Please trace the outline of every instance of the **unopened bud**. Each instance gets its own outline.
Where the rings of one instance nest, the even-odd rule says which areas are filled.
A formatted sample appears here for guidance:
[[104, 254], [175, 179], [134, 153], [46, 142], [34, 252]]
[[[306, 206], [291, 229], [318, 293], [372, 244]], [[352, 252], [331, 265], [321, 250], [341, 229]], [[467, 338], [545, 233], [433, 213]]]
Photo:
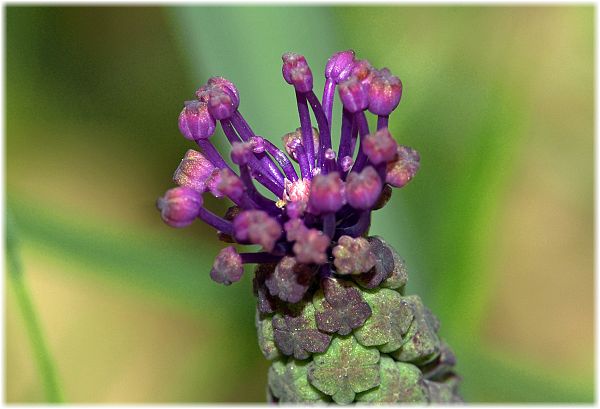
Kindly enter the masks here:
[[215, 281], [227, 285], [240, 280], [243, 274], [243, 266], [241, 257], [232, 245], [221, 250], [215, 260], [212, 268], [210, 272], [210, 277]]
[[157, 207], [161, 212], [161, 216], [164, 222], [172, 227], [180, 228], [190, 225], [196, 218], [203, 203], [201, 194], [197, 191], [191, 188], [184, 186], [168, 189], [165, 195], [157, 200]]
[[186, 101], [184, 109], [180, 112], [178, 123], [180, 131], [185, 138], [191, 140], [207, 139], [214, 134], [216, 124], [214, 119], [209, 112], [206, 103], [197, 101]]
[[314, 177], [311, 182], [309, 198], [309, 211], [317, 214], [335, 212], [341, 208], [345, 204], [344, 191], [344, 183], [341, 179], [338, 172], [332, 172], [326, 175], [321, 174]]
[[399, 78], [392, 75], [388, 68], [383, 68], [382, 70], [376, 71], [372, 75], [368, 92], [369, 98], [369, 111], [377, 115], [390, 115], [393, 110], [397, 107], [400, 101], [402, 93], [402, 84]]
[[283, 54], [282, 59], [283, 60], [282, 73], [284, 78], [287, 83], [294, 86], [297, 91], [302, 92], [307, 92], [313, 89], [313, 78], [312, 73], [306, 61], [305, 57], [299, 54], [290, 52]]
[[201, 193], [206, 190], [206, 181], [211, 176], [212, 172], [215, 168], [213, 164], [200, 152], [190, 149], [186, 153], [176, 170], [173, 176], [173, 181], [181, 186], [186, 186], [195, 190]]
[[382, 187], [382, 182], [378, 174], [372, 166], [366, 166], [360, 173], [352, 172], [348, 175], [346, 182], [346, 197], [349, 204], [356, 209], [369, 209], [373, 207], [379, 197]]
[[383, 162], [391, 162], [396, 156], [398, 145], [389, 132], [387, 128], [382, 128], [373, 134], [367, 135], [362, 148], [372, 163], [376, 165]]
[[336, 83], [343, 81], [350, 75], [355, 59], [354, 60], [355, 55], [353, 50], [347, 50], [345, 51], [341, 51], [334, 54], [330, 57], [326, 65], [325, 72], [325, 77], [332, 79]]

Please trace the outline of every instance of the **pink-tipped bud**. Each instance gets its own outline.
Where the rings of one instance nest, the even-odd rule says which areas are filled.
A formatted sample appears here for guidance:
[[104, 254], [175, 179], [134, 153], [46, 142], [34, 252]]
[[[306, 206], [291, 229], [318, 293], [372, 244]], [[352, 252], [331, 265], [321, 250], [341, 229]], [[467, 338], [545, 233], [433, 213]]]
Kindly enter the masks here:
[[198, 100], [205, 102], [209, 101], [211, 92], [219, 91], [227, 93], [232, 99], [233, 103], [237, 106], [239, 106], [239, 93], [237, 89], [233, 83], [223, 77], [210, 77], [206, 84], [199, 88], [196, 92], [196, 96]]
[[[297, 162], [298, 160], [296, 152], [297, 147], [302, 144], [302, 137], [301, 128], [297, 128], [296, 131], [285, 134], [282, 138], [284, 146], [286, 152], [293, 160]], [[314, 126], [312, 129], [313, 145], [315, 156], [317, 156], [319, 148], [320, 138], [318, 130]]]
[[361, 111], [367, 108], [369, 103], [368, 96], [368, 87], [366, 86], [354, 77], [350, 77], [345, 81], [339, 84], [339, 95], [343, 105], [346, 110], [352, 113]]
[[210, 272], [210, 277], [217, 282], [225, 285], [229, 285], [240, 280], [243, 274], [243, 266], [241, 257], [232, 245], [221, 250], [215, 260], [212, 268]]
[[247, 164], [253, 153], [250, 143], [244, 142], [234, 142], [232, 145], [231, 154], [231, 158], [234, 163], [238, 165], [243, 165]]
[[254, 244], [261, 244], [266, 251], [272, 251], [276, 242], [282, 234], [282, 230], [280, 224], [273, 218], [268, 215], [265, 211], [259, 210], [249, 210], [242, 212], [236, 216], [233, 222], [233, 226], [236, 239], [244, 241], [247, 240]]
[[386, 175], [386, 182], [392, 186], [400, 188], [406, 185], [414, 176], [420, 168], [420, 156], [417, 151], [407, 146], [399, 145], [397, 151], [397, 156], [395, 160], [387, 164]]
[[214, 134], [216, 124], [214, 119], [209, 112], [207, 104], [203, 102], [195, 101], [186, 101], [185, 106], [181, 112], [178, 120], [179, 130], [186, 139], [193, 140], [205, 139], [208, 138]]
[[341, 160], [340, 164], [343, 171], [346, 172], [351, 169], [351, 168], [354, 163], [354, 159], [350, 156], [344, 156]]
[[337, 273], [342, 275], [353, 274], [359, 274], [368, 271], [376, 265], [376, 257], [371, 251], [370, 244], [367, 239], [360, 237], [354, 238], [343, 234], [338, 240], [338, 244], [333, 248], [332, 253], [334, 257], [334, 263]]
[[283, 54], [282, 59], [283, 60], [282, 73], [284, 78], [287, 83], [294, 86], [297, 91], [302, 92], [307, 92], [313, 89], [313, 78], [312, 73], [306, 61], [305, 57], [299, 54], [290, 52]]
[[325, 72], [325, 77], [332, 80], [336, 83], [343, 81], [351, 74], [352, 68], [355, 61], [355, 54], [353, 50], [347, 50], [345, 51], [341, 51], [334, 54], [330, 57], [326, 65]]
[[213, 90], [209, 92], [208, 103], [207, 101], [209, 113], [216, 119], [219, 120], [226, 119], [232, 116], [237, 109], [240, 104], [230, 94], [221, 90]]
[[308, 230], [304, 223], [301, 219], [297, 218], [293, 218], [284, 224], [284, 228], [286, 232], [287, 240], [290, 241], [295, 241], [302, 237]]
[[186, 153], [176, 170], [173, 176], [173, 181], [181, 186], [186, 186], [202, 193], [206, 190], [206, 185], [207, 179], [211, 176], [212, 172], [215, 168], [213, 164], [200, 152], [190, 149]]
[[157, 200], [157, 207], [161, 212], [161, 216], [164, 222], [172, 227], [180, 228], [190, 225], [196, 218], [203, 203], [201, 194], [197, 191], [191, 188], [184, 186], [180, 186], [168, 190], [165, 195]]
[[367, 135], [364, 141], [362, 149], [373, 164], [377, 165], [379, 163], [392, 161], [396, 156], [398, 144], [390, 134], [387, 128], [382, 128], [374, 134]]
[[370, 80], [372, 74], [373, 68], [370, 63], [366, 60], [358, 60], [352, 65], [351, 76], [353, 77], [358, 81], [364, 84], [369, 84]]
[[402, 93], [402, 84], [399, 78], [392, 75], [388, 68], [383, 68], [382, 70], [376, 71], [372, 75], [368, 92], [369, 102], [368, 110], [377, 115], [390, 115], [393, 110], [397, 107], [400, 101]]
[[324, 155], [326, 159], [331, 160], [335, 159], [336, 155], [335, 151], [333, 149], [329, 148], [325, 151]]
[[297, 260], [301, 263], [309, 264], [311, 263], [322, 264], [327, 261], [327, 256], [326, 252], [328, 247], [329, 247], [330, 241], [329, 237], [319, 230], [315, 229], [308, 229], [297, 238], [293, 248]]
[[234, 199], [238, 199], [243, 193], [245, 188], [242, 180], [229, 169], [225, 168], [226, 169], [218, 169], [213, 171], [207, 182], [207, 186], [211, 193], [217, 198], [225, 196]]
[[256, 153], [261, 153], [265, 151], [265, 139], [259, 136], [254, 136], [250, 138], [249, 142], [253, 152]]
[[335, 212], [341, 208], [345, 203], [344, 186], [344, 182], [342, 181], [338, 172], [332, 172], [328, 174], [319, 174], [312, 179], [309, 197], [309, 211], [316, 214]]
[[372, 208], [378, 199], [382, 189], [382, 182], [376, 170], [371, 166], [366, 166], [360, 173], [352, 172], [348, 175], [346, 182], [346, 198], [348, 203], [353, 207], [357, 209], [368, 209]]

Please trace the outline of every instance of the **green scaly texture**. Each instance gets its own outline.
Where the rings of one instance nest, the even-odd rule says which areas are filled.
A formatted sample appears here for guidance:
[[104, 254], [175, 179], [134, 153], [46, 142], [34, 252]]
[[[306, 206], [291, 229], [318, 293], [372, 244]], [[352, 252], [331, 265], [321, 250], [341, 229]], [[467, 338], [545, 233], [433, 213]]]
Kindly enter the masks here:
[[[286, 356], [278, 346], [273, 327], [272, 320], [285, 314], [291, 306], [277, 301], [274, 313], [264, 314], [257, 311], [256, 321], [260, 348], [267, 359], [273, 361], [268, 376], [267, 400], [274, 403], [307, 403], [312, 404], [327, 403], [346, 404], [359, 403], [380, 404], [401, 403], [463, 403], [458, 391], [460, 377], [454, 372], [455, 358], [452, 351], [439, 335], [439, 321], [423, 303], [418, 295], [405, 295], [404, 291], [408, 277], [404, 260], [382, 238], [378, 238], [393, 254], [393, 268], [376, 288], [363, 288], [366, 275], [334, 276], [341, 289], [355, 288], [370, 308], [371, 314], [361, 325], [354, 327], [349, 334], [328, 333], [319, 328], [317, 330], [332, 338], [324, 351], [311, 353], [308, 358], [299, 360], [291, 356]], [[311, 322], [310, 327], [314, 330], [313, 316], [323, 310], [323, 289], [315, 285], [302, 302], [292, 306]], [[347, 308], [343, 311], [346, 322], [353, 322]], [[355, 308], [366, 308], [353, 300]], [[330, 321], [326, 321], [323, 328], [329, 328]]]

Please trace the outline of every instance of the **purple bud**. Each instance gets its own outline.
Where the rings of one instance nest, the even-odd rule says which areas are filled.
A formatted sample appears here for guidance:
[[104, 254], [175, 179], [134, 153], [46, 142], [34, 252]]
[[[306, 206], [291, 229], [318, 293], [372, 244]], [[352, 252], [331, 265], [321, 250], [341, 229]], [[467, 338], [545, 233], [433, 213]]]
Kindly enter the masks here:
[[361, 111], [367, 108], [369, 102], [368, 97], [368, 91], [367, 87], [354, 77], [350, 77], [349, 79], [339, 84], [339, 95], [345, 109], [352, 113]]
[[373, 69], [370, 63], [366, 60], [358, 60], [352, 65], [351, 76], [353, 77], [358, 81], [364, 84], [369, 84]]
[[392, 137], [387, 128], [382, 128], [374, 134], [367, 135], [362, 148], [372, 163], [376, 165], [380, 163], [392, 161], [396, 156], [398, 144]]
[[[296, 154], [296, 148], [300, 145], [302, 145], [302, 139], [301, 128], [297, 128], [296, 131], [285, 134], [282, 138], [286, 152], [294, 161], [299, 162]], [[312, 129], [313, 144], [315, 156], [319, 155], [318, 154], [320, 139], [318, 130], [314, 126]]]
[[235, 142], [232, 144], [231, 157], [233, 162], [238, 165], [246, 165], [253, 153], [251, 147], [250, 143], [242, 142]]
[[186, 101], [184, 109], [180, 112], [178, 123], [180, 132], [186, 139], [193, 140], [206, 139], [213, 135], [216, 125], [215, 120], [211, 115], [208, 110], [207, 104], [199, 101]]
[[326, 65], [325, 72], [325, 77], [332, 79], [336, 83], [343, 81], [350, 75], [355, 59], [355, 54], [353, 50], [348, 50], [344, 51], [341, 51], [334, 54], [330, 57]]
[[254, 244], [261, 244], [266, 251], [272, 251], [277, 240], [281, 235], [282, 232], [280, 224], [273, 218], [268, 215], [265, 211], [259, 210], [250, 210], [241, 212], [234, 220], [233, 225], [236, 238], [243, 241], [247, 240]]
[[326, 159], [331, 160], [335, 159], [336, 155], [335, 151], [333, 149], [329, 148], [325, 151], [324, 155]]
[[376, 262], [375, 256], [371, 251], [370, 244], [367, 239], [361, 237], [353, 238], [344, 234], [338, 240], [338, 244], [333, 248], [332, 253], [334, 257], [334, 264], [338, 274], [359, 274], [368, 271], [375, 266]]
[[214, 91], [219, 91], [227, 93], [232, 99], [233, 103], [237, 106], [239, 105], [239, 93], [237, 89], [233, 83], [223, 77], [210, 77], [206, 84], [201, 87], [196, 91], [196, 95], [199, 101], [208, 102], [210, 98], [210, 93]]
[[221, 250], [214, 262], [209, 276], [215, 281], [227, 285], [240, 280], [243, 274], [243, 270], [242, 259], [233, 246], [229, 246]]
[[330, 243], [329, 237], [319, 230], [313, 229], [308, 229], [297, 238], [293, 248], [297, 260], [301, 263], [311, 264], [309, 263], [324, 264], [327, 260], [327, 256], [326, 251]]
[[366, 166], [360, 173], [352, 172], [348, 175], [346, 182], [346, 197], [349, 204], [356, 209], [370, 209], [376, 203], [382, 188], [382, 182], [376, 170], [371, 166]]
[[293, 202], [288, 202], [286, 205], [286, 212], [289, 217], [293, 219], [301, 217], [306, 209], [306, 203], [302, 201], [297, 201]]
[[298, 218], [293, 218], [284, 224], [284, 228], [286, 232], [287, 240], [290, 241], [295, 241], [302, 237], [306, 233], [308, 229], [302, 220]]
[[186, 186], [195, 190], [201, 193], [206, 190], [206, 181], [211, 176], [212, 172], [215, 168], [213, 164], [200, 152], [190, 149], [186, 153], [176, 170], [173, 176], [173, 181], [181, 186]]
[[398, 105], [400, 101], [402, 93], [402, 84], [399, 78], [392, 75], [388, 68], [383, 68], [382, 70], [374, 71], [370, 81], [370, 84], [368, 92], [369, 98], [369, 111], [377, 115], [389, 115]]
[[259, 136], [254, 136], [250, 138], [249, 142], [253, 152], [256, 153], [260, 153], [264, 152], [265, 148], [265, 142], [263, 138]]
[[180, 186], [168, 190], [165, 195], [157, 200], [157, 207], [161, 212], [161, 216], [164, 222], [172, 227], [180, 228], [190, 225], [196, 218], [203, 203], [201, 194], [197, 191], [191, 188], [184, 186]]
[[290, 52], [283, 54], [282, 59], [283, 60], [282, 73], [284, 78], [287, 83], [294, 86], [297, 91], [302, 92], [307, 92], [313, 89], [313, 78], [312, 73], [306, 61], [305, 57], [299, 54]]
[[207, 186], [213, 195], [218, 198], [224, 196], [236, 199], [242, 195], [244, 191], [244, 185], [241, 179], [229, 169], [228, 168], [215, 170], [207, 181]]
[[321, 174], [317, 175], [312, 179], [309, 197], [309, 211], [316, 214], [334, 212], [338, 210], [345, 204], [344, 191], [344, 184], [340, 177], [338, 172], [332, 172], [326, 175]]
[[419, 169], [420, 165], [420, 156], [417, 151], [407, 146], [399, 145], [397, 151], [397, 158], [387, 164], [386, 175], [386, 182], [395, 187], [401, 188], [407, 184], [412, 179]]
[[340, 164], [343, 171], [346, 172], [351, 169], [351, 168], [354, 163], [354, 159], [350, 156], [347, 156], [343, 157]]
[[236, 100], [228, 93], [221, 90], [210, 90], [208, 97], [208, 109], [210, 113], [215, 119], [219, 120], [226, 119], [232, 116], [239, 106], [239, 102], [236, 103]]

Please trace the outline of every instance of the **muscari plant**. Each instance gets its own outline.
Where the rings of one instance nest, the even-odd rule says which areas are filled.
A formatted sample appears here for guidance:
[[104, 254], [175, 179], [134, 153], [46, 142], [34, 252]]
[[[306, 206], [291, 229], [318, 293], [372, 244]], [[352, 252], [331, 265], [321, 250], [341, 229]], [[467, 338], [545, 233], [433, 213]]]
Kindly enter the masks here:
[[[455, 356], [438, 334], [439, 322], [417, 295], [404, 295], [408, 277], [405, 262], [382, 237], [368, 235], [372, 212], [386, 205], [394, 189], [407, 185], [419, 168], [420, 155], [410, 147], [399, 145], [388, 131], [389, 118], [400, 102], [403, 83], [386, 68], [376, 69], [366, 60], [356, 60], [353, 50], [335, 53], [326, 63], [324, 95], [320, 101], [313, 91], [313, 75], [304, 56], [294, 53], [284, 53], [282, 71], [285, 81], [294, 87], [300, 127], [283, 136], [284, 152], [266, 138], [256, 135], [239, 110], [240, 96], [233, 83], [222, 77], [213, 77], [196, 91], [196, 100], [186, 101], [179, 117], [179, 128], [184, 137], [197, 143], [201, 151], [188, 150], [172, 178], [178, 186], [169, 190], [156, 202], [164, 222], [173, 227], [186, 227], [198, 218], [216, 229], [219, 239], [227, 243], [262, 246], [262, 252], [239, 252], [236, 246], [227, 246], [217, 255], [209, 275], [213, 280], [227, 286], [241, 279], [245, 264], [256, 264], [253, 285], [257, 300], [256, 325], [260, 350], [272, 363], [268, 375], [267, 399], [271, 402], [334, 402], [342, 405], [354, 402], [406, 402], [425, 403], [462, 402], [458, 392], [459, 376], [454, 372]], [[336, 87], [343, 107], [340, 141], [337, 153], [332, 149], [331, 120]], [[230, 157], [236, 169], [231, 168], [211, 142], [218, 121], [231, 146]], [[202, 206], [205, 193], [234, 202], [222, 217]], [[365, 112], [377, 115], [377, 130], [370, 131]], [[254, 183], [263, 185], [266, 197]], [[311, 109], [317, 126], [313, 127]]]

